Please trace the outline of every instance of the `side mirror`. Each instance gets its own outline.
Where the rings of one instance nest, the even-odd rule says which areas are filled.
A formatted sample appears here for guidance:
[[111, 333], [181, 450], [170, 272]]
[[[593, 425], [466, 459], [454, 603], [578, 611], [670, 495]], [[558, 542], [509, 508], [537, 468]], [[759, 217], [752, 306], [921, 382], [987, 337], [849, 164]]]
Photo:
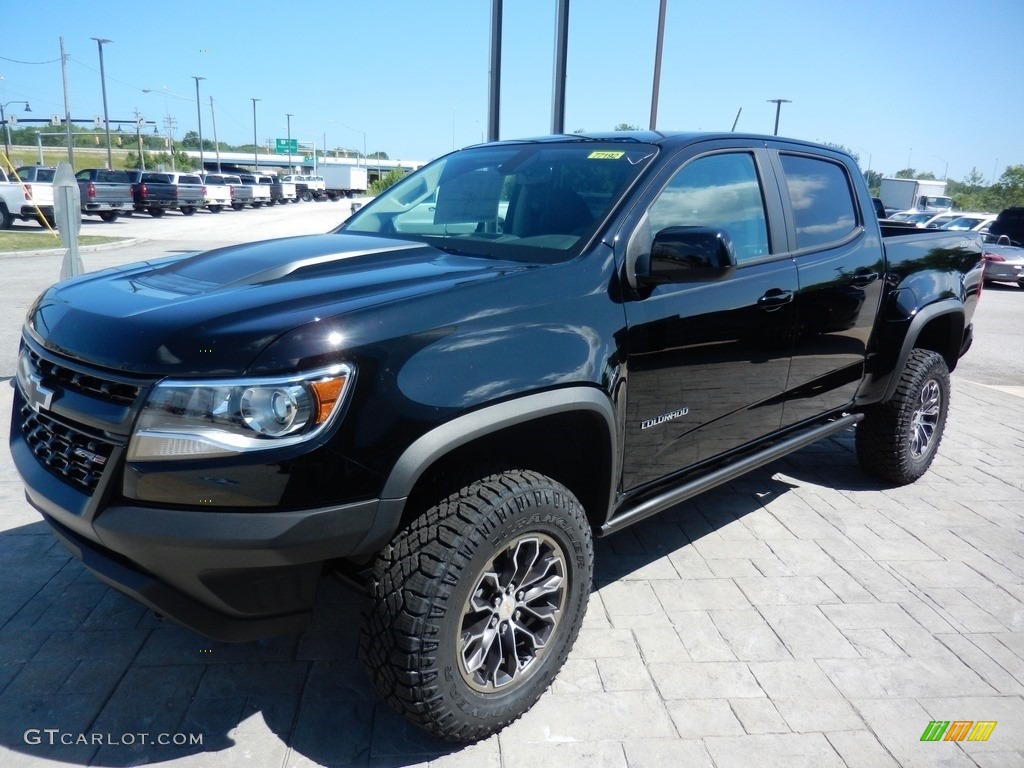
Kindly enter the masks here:
[[637, 280], [639, 285], [650, 286], [667, 283], [691, 282], [721, 279], [732, 273], [737, 265], [731, 240], [725, 231], [704, 227], [670, 227], [658, 232], [654, 238], [646, 269], [638, 264]]

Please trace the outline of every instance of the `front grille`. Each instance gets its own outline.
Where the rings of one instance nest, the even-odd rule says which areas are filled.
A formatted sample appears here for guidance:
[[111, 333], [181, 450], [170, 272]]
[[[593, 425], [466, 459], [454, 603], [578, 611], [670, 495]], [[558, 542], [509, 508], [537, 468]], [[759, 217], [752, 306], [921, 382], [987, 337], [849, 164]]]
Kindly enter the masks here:
[[131, 384], [103, 379], [96, 376], [84, 373], [44, 358], [30, 350], [31, 364], [41, 377], [44, 384], [49, 387], [74, 391], [115, 404], [132, 406], [138, 398], [141, 388]]
[[21, 429], [27, 444], [39, 462], [53, 474], [88, 494], [94, 493], [115, 445], [95, 435], [67, 426], [37, 412], [26, 404], [20, 409]]

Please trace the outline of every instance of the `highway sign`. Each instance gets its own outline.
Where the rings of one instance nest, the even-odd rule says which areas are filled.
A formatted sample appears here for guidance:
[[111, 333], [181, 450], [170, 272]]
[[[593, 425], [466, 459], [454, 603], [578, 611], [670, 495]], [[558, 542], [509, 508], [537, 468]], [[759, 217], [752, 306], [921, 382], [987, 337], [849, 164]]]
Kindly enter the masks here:
[[275, 141], [275, 153], [280, 154], [292, 154], [298, 152], [298, 139], [292, 139], [290, 140], [278, 138]]

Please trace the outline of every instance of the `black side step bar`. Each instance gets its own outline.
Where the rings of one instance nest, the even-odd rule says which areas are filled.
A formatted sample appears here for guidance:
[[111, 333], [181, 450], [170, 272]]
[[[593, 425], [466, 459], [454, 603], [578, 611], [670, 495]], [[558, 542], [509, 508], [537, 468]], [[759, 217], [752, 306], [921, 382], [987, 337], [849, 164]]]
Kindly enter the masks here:
[[599, 535], [604, 536], [618, 531], [638, 521], [658, 513], [701, 493], [724, 483], [855, 424], [863, 419], [863, 414], [847, 414], [836, 420], [791, 437], [699, 478], [647, 500], [610, 520], [599, 529]]

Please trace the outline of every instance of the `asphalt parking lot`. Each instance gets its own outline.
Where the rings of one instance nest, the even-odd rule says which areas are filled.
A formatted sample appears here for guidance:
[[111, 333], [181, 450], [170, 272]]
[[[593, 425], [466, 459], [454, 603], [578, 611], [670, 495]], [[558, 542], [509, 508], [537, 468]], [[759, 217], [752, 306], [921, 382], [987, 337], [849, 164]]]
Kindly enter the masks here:
[[[621, 767], [692, 766], [741, 767], [1024, 766], [1024, 348], [1018, 336], [1024, 320], [1024, 291], [1010, 287], [987, 288], [976, 318], [978, 343], [955, 373], [949, 425], [932, 471], [912, 486], [892, 490], [866, 479], [856, 465], [851, 431], [820, 443], [598, 543], [595, 582], [584, 630], [555, 684], [530, 713], [498, 735], [466, 749], [442, 744], [419, 732], [378, 701], [356, 655], [361, 597], [333, 580], [322, 582], [313, 626], [301, 635], [239, 645], [219, 644], [159, 620], [93, 578], [53, 539], [24, 498], [8, 452], [0, 450], [0, 562], [5, 567], [0, 602], [0, 768], [46, 765], [291, 766], [322, 765], [514, 768], [537, 765]], [[344, 202], [151, 220], [138, 216], [84, 232], [131, 236], [132, 246], [85, 253], [87, 269], [251, 238], [327, 230], [347, 215]], [[20, 318], [36, 293], [58, 275], [60, 255], [0, 256], [8, 286], [0, 323], [0, 428], [9, 429], [13, 361]], [[996, 723], [985, 741], [920, 740], [932, 721]]]

